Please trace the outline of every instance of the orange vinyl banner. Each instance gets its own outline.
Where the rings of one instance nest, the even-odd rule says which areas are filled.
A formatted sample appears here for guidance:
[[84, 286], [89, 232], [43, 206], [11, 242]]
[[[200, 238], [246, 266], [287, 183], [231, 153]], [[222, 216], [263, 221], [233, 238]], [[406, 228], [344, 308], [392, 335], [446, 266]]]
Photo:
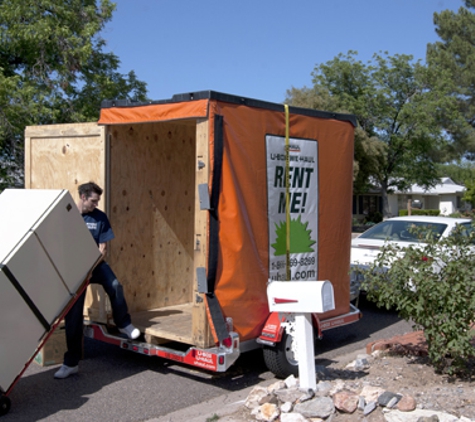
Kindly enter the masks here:
[[101, 108], [100, 118], [98, 123], [105, 125], [135, 123], [142, 123], [173, 120], [197, 118], [202, 118], [207, 117], [208, 109], [208, 100], [196, 100], [198, 101], [168, 103], [160, 104], [150, 104], [146, 105], [121, 107], [105, 108]]

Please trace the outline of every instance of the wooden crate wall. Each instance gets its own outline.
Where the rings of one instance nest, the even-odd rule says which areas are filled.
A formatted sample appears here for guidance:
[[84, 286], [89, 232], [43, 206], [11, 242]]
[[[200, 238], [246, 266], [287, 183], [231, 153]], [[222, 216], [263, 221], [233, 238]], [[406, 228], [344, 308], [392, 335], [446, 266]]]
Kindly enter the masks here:
[[171, 122], [116, 126], [110, 127], [110, 220], [117, 238], [110, 243], [110, 263], [122, 284], [131, 312], [147, 310], [191, 302], [193, 295], [193, 257], [194, 233], [196, 122]]

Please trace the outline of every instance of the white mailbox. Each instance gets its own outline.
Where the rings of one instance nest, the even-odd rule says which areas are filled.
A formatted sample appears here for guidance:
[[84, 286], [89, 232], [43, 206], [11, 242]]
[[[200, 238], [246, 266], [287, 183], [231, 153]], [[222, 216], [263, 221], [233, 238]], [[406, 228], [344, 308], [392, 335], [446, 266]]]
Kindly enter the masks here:
[[312, 313], [322, 313], [333, 310], [335, 307], [333, 286], [330, 281], [274, 281], [268, 284], [267, 293], [270, 312]]

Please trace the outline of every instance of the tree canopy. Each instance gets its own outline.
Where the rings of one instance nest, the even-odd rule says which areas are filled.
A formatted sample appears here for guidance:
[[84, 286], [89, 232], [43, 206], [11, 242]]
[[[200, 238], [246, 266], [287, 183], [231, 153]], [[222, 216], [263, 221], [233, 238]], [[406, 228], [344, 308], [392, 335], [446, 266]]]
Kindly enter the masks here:
[[443, 70], [449, 74], [451, 83], [450, 94], [457, 102], [458, 111], [462, 112], [460, 116], [448, 115], [443, 119], [442, 123], [451, 141], [446, 149], [447, 159], [456, 159], [462, 156], [473, 160], [475, 156], [475, 15], [468, 9], [475, 8], [475, 0], [464, 0], [465, 7], [460, 7], [457, 12], [446, 10], [434, 14], [434, 22], [437, 33], [441, 40], [428, 46], [427, 53], [427, 62], [429, 67]]
[[97, 120], [102, 99], [124, 98], [142, 101], [146, 100], [146, 84], [138, 80], [133, 70], [124, 75], [119, 72], [120, 61], [114, 53], [104, 51], [106, 43], [99, 33], [111, 18], [115, 5], [108, 0], [0, 0], [0, 188], [21, 182], [23, 162], [23, 134], [26, 125], [89, 121]]
[[415, 63], [410, 55], [399, 55], [375, 54], [372, 60], [366, 64], [356, 59], [358, 53], [351, 51], [345, 55], [341, 54], [327, 63], [316, 66], [313, 73], [314, 88], [299, 90], [294, 88], [288, 92], [287, 101], [292, 104], [307, 101], [307, 106], [318, 105], [329, 111], [349, 112], [357, 117], [359, 129], [356, 136], [355, 159], [358, 171], [355, 177], [355, 187], [364, 186], [366, 182], [371, 182], [381, 188], [383, 200], [383, 214], [387, 217], [389, 210], [387, 194], [393, 188], [403, 188], [413, 183], [428, 187], [435, 184], [438, 177], [433, 158], [436, 152], [445, 145], [446, 137], [439, 124], [442, 115], [454, 112], [454, 101], [447, 93], [444, 84], [439, 82], [434, 89], [433, 81], [447, 78], [447, 74], [426, 68], [419, 61]]

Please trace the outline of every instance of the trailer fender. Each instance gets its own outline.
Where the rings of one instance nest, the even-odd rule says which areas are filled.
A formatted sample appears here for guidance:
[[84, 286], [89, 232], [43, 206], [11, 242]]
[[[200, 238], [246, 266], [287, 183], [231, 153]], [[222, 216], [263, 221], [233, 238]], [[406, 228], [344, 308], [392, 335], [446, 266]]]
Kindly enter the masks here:
[[[284, 327], [287, 320], [287, 315], [284, 313], [275, 312], [271, 312], [268, 317], [262, 331], [260, 336], [255, 340], [260, 344], [270, 346], [274, 346], [282, 340], [283, 333], [285, 329]], [[322, 338], [321, 324], [317, 314], [312, 314], [312, 318], [313, 326], [316, 331], [318, 340]]]

